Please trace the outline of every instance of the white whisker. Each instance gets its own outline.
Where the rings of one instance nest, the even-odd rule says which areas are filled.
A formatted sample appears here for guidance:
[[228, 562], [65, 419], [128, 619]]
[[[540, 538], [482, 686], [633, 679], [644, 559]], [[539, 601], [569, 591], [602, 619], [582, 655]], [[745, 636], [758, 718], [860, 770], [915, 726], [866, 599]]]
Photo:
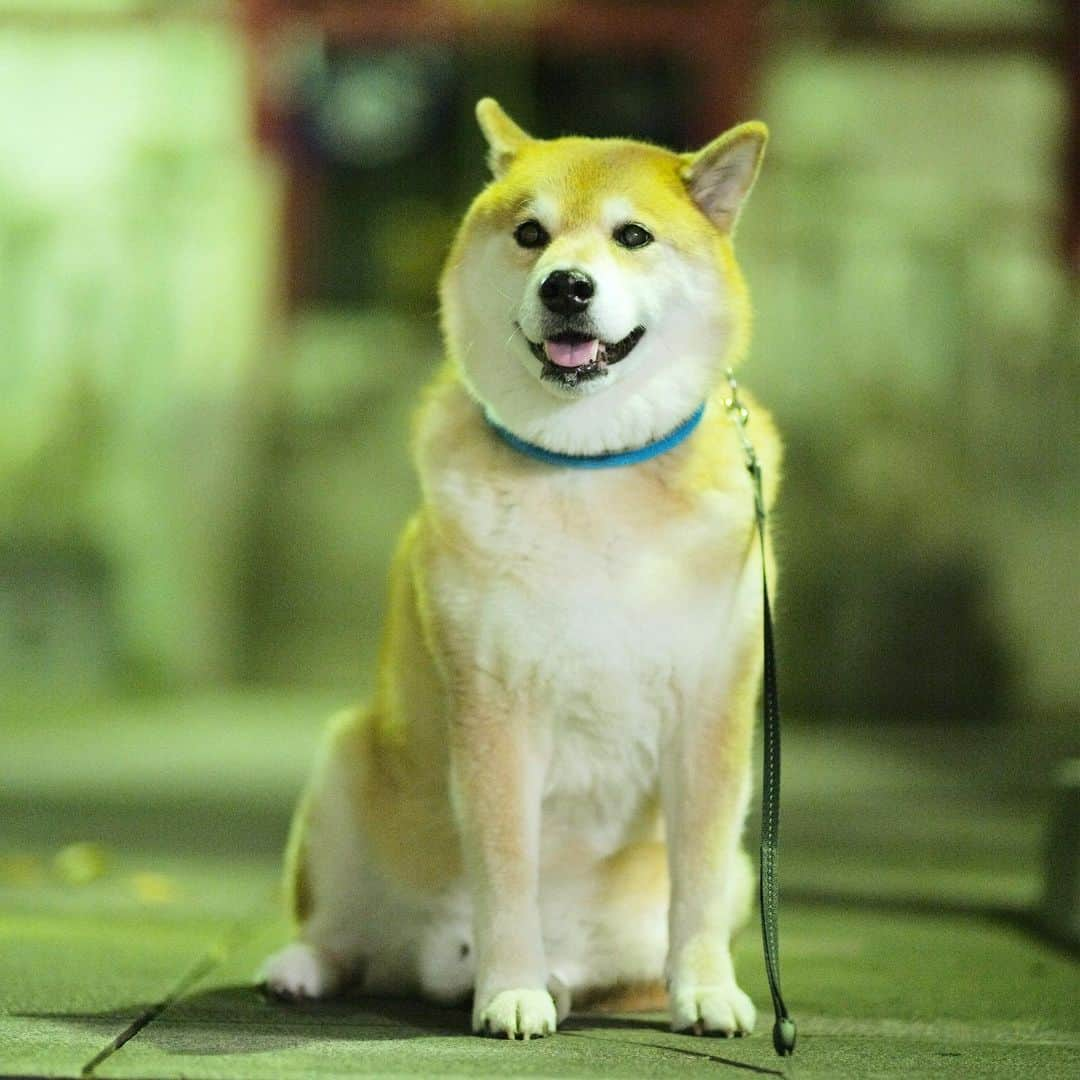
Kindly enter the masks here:
[[520, 327], [514, 325], [509, 336], [504, 343], [503, 349], [508, 348], [516, 335], [520, 332]]

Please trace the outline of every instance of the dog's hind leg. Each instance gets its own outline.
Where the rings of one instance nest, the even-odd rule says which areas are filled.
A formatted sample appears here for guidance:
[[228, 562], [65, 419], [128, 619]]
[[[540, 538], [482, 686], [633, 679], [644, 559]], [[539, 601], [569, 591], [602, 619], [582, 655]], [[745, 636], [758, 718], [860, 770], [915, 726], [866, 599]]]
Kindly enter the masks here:
[[330, 996], [358, 974], [365, 957], [365, 930], [372, 902], [367, 885], [372, 875], [364, 857], [364, 845], [352, 792], [360, 762], [353, 760], [363, 745], [357, 735], [365, 719], [352, 711], [335, 718], [311, 783], [294, 816], [286, 859], [285, 887], [296, 930], [296, 940], [266, 960], [258, 977], [269, 993], [287, 1000]]

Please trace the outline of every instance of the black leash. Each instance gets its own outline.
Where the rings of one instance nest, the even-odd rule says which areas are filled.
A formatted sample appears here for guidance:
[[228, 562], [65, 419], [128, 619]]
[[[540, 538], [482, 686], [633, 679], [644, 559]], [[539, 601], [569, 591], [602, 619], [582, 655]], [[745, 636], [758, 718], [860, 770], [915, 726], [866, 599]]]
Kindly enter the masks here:
[[763, 751], [762, 812], [759, 854], [760, 868], [760, 886], [759, 890], [764, 958], [774, 1008], [773, 1045], [779, 1055], [788, 1056], [793, 1053], [796, 1040], [796, 1024], [789, 1014], [781, 993], [779, 963], [777, 857], [779, 825], [781, 724], [773, 630], [765, 558], [766, 511], [763, 497], [761, 468], [755, 450], [746, 433], [749, 413], [738, 398], [738, 387], [732, 369], [726, 372], [731, 394], [723, 403], [735, 422], [745, 455], [746, 465], [753, 481], [756, 525], [762, 565], [763, 613], [763, 688], [762, 693]]

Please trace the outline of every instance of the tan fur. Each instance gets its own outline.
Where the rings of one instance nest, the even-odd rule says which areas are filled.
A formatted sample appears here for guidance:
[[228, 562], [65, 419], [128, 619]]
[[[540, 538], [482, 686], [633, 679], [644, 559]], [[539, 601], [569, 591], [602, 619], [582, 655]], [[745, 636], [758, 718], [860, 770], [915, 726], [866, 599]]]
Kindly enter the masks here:
[[621, 985], [605, 988], [600, 988], [575, 1000], [575, 1009], [588, 1013], [612, 1014], [621, 1013], [638, 1013], [663, 1011], [667, 1004], [667, 992], [663, 981], [658, 979], [646, 982]]

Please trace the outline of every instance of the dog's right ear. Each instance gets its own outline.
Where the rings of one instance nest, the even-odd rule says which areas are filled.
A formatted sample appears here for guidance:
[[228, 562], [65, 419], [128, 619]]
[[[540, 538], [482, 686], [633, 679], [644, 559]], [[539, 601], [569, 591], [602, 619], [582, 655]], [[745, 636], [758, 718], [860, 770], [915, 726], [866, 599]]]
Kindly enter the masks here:
[[524, 145], [532, 141], [531, 137], [516, 124], [493, 98], [485, 97], [477, 103], [476, 114], [479, 125], [489, 147], [488, 164], [494, 176], [498, 178], [503, 175], [517, 154]]

